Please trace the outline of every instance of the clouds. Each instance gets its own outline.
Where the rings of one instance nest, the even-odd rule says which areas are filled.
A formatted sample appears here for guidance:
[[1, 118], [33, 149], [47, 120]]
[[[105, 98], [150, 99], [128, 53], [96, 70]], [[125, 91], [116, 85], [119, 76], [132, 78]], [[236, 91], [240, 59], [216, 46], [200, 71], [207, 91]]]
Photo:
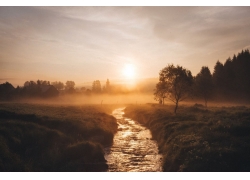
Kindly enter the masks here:
[[158, 11], [157, 18], [151, 20], [154, 25], [154, 31], [157, 36], [167, 41], [171, 42], [177, 42], [182, 43], [186, 45], [198, 47], [202, 46], [206, 46], [212, 43], [214, 45], [220, 41], [226, 43], [229, 39], [232, 44], [235, 40], [244, 39], [245, 43], [249, 40], [249, 36], [245, 33], [250, 26], [250, 8], [246, 7], [198, 7], [194, 8], [185, 7], [181, 8], [176, 8], [175, 12], [166, 10], [165, 12]]
[[[0, 70], [7, 69], [10, 71], [16, 69], [15, 64], [25, 64], [20, 72], [27, 75], [38, 74], [42, 75], [44, 71], [52, 77], [57, 78], [65, 78], [69, 76], [78, 81], [91, 80], [95, 77], [100, 79], [104, 77], [119, 77], [117, 69], [125, 61], [131, 61], [131, 58], [137, 64], [140, 71], [141, 77], [156, 77], [160, 69], [168, 63], [177, 63], [185, 66], [196, 74], [203, 65], [209, 65], [211, 69], [215, 63], [219, 58], [223, 61], [229, 56], [250, 45], [250, 35], [248, 32], [250, 28], [250, 7], [0, 7]], [[76, 73], [72, 73], [72, 68], [77, 72], [82, 72], [81, 79]], [[48, 66], [55, 66], [54, 63], [59, 65], [52, 71]], [[13, 63], [13, 66], [7, 65], [5, 62]], [[104, 68], [105, 64], [110, 67], [108, 70]], [[42, 68], [37, 65], [43, 63]], [[2, 72], [1, 76], [8, 76]], [[151, 68], [147, 68], [150, 63]]]

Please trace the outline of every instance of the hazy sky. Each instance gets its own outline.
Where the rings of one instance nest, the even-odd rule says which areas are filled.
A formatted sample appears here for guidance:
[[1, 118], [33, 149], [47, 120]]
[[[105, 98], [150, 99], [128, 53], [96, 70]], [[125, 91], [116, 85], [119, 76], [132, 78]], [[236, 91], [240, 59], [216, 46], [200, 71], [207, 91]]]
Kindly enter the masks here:
[[109, 78], [111, 82], [124, 79], [122, 71], [127, 63], [134, 64], [137, 78], [143, 78], [158, 77], [158, 72], [169, 63], [178, 64], [190, 70], [194, 76], [199, 72], [202, 66], [208, 66], [212, 72], [216, 61], [220, 60], [223, 64], [228, 57], [246, 48], [250, 49], [250, 7], [0, 7], [0, 83], [8, 81], [14, 85], [22, 85], [27, 80], [35, 80], [39, 79], [52, 81], [59, 80], [65, 82], [73, 79], [78, 85], [96, 80], [104, 80]]

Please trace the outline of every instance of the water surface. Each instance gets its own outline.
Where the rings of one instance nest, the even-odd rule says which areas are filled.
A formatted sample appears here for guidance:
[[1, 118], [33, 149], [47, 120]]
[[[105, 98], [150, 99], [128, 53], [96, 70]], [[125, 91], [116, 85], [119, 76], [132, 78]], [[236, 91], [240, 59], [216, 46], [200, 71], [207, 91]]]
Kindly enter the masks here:
[[132, 172], [130, 171], [139, 172], [158, 172], [162, 171], [161, 165], [162, 155], [158, 153], [158, 148], [157, 144], [152, 138], [151, 132], [149, 130], [142, 126], [137, 122], [129, 118], [124, 117], [124, 108], [120, 108], [114, 110], [112, 114], [117, 120], [118, 125], [118, 131], [115, 135], [112, 147], [106, 148], [105, 158], [107, 161], [109, 167], [108, 171], [113, 172]]

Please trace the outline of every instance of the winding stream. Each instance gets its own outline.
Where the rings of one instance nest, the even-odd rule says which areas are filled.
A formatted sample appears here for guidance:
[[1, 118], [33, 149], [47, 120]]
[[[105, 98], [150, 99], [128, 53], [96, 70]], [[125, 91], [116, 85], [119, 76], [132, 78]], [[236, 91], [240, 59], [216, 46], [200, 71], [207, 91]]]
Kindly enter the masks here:
[[112, 114], [117, 120], [118, 126], [118, 131], [114, 137], [113, 143], [112, 147], [106, 148], [105, 151], [105, 158], [109, 167], [109, 172], [158, 172], [162, 171], [161, 165], [162, 155], [158, 154], [158, 149], [157, 144], [153, 139], [152, 141], [152, 136], [150, 131], [133, 120], [132, 119], [123, 117], [124, 112], [124, 108], [120, 108], [114, 110]]

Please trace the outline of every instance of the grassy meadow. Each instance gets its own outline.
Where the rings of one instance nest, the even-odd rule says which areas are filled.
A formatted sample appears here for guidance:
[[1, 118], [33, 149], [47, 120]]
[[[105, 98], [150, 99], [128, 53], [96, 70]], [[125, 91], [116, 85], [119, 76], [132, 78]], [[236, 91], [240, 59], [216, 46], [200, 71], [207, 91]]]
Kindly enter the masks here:
[[112, 144], [113, 137], [117, 130], [117, 126], [116, 119], [110, 115], [115, 106], [109, 105], [77, 105], [73, 106], [67, 105], [36, 104], [26, 103], [0, 103], [0, 171], [9, 171], [7, 172], [20, 171], [47, 172], [51, 171], [55, 172], [66, 171], [106, 171], [108, 167], [105, 161], [103, 147]]
[[250, 172], [250, 108], [243, 106], [219, 107], [210, 107], [207, 109], [201, 105], [197, 104], [190, 106], [180, 106], [176, 116], [173, 112], [174, 106], [168, 105], [161, 106], [159, 105], [147, 104], [149, 105], [129, 105], [125, 110], [125, 116], [132, 118], [150, 129], [153, 137], [158, 143], [159, 149], [163, 156], [163, 170], [166, 171], [213, 172]]

